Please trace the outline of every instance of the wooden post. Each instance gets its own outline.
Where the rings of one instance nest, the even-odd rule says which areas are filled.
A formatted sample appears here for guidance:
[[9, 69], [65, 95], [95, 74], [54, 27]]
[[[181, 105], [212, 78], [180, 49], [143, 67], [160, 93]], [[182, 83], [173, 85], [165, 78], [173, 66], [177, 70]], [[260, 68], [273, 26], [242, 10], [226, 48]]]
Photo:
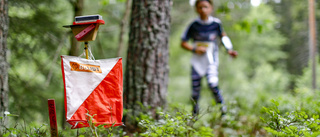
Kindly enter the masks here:
[[312, 61], [312, 88], [315, 92], [316, 86], [316, 63], [317, 65], [316, 58], [317, 49], [316, 28], [315, 11], [315, 0], [309, 0], [309, 48], [310, 58]]
[[50, 125], [51, 137], [58, 137], [58, 131], [57, 124], [56, 113], [55, 100], [53, 99], [48, 99], [48, 105], [49, 113]]
[[88, 59], [88, 42], [86, 40], [85, 45], [85, 49], [86, 59]]

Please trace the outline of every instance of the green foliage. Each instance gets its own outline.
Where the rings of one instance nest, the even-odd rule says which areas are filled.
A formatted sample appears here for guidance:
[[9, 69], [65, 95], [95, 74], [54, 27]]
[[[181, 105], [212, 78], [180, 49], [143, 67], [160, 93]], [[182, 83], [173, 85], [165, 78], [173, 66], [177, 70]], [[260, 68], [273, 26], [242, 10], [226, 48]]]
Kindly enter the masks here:
[[203, 126], [197, 129], [193, 127], [193, 125], [196, 121], [196, 117], [192, 116], [190, 113], [185, 111], [185, 110], [175, 108], [175, 113], [171, 114], [170, 113], [158, 112], [160, 119], [156, 121], [151, 119], [141, 119], [139, 123], [139, 126], [141, 126], [143, 131], [144, 132], [138, 135], [145, 136], [159, 137], [164, 136], [186, 136], [195, 137], [199, 136], [213, 137], [213, 130], [209, 127], [207, 127]]
[[114, 4], [118, 2], [124, 2], [127, 0], [101, 0], [102, 5]]
[[[243, 113], [252, 114], [256, 114], [255, 110], [250, 108], [260, 108], [269, 101], [273, 97], [283, 93], [287, 90], [289, 85], [291, 76], [288, 73], [280, 60], [286, 58], [286, 53], [281, 50], [282, 44], [286, 42], [286, 38], [281, 35], [274, 27], [278, 20], [268, 5], [262, 5], [256, 8], [251, 8], [245, 16], [229, 26], [224, 26], [225, 29], [232, 41], [235, 49], [239, 52], [238, 58], [232, 59], [226, 54], [223, 48], [220, 51], [219, 85], [223, 91], [226, 102], [235, 100], [241, 109], [248, 110]], [[259, 31], [256, 26], [259, 22], [263, 24], [262, 31]], [[249, 27], [250, 31], [242, 28], [243, 22]], [[230, 21], [227, 18], [226, 21]]]
[[0, 117], [0, 123], [1, 121], [0, 128], [0, 136], [4, 137], [21, 136], [28, 136], [32, 137], [43, 136], [47, 136], [49, 132], [48, 132], [46, 128], [46, 124], [43, 124], [39, 126], [36, 125], [38, 124], [32, 123], [26, 125], [25, 120], [23, 125], [17, 124], [19, 123], [11, 124], [5, 124], [8, 123], [8, 122], [3, 120], [5, 119], [9, 120], [9, 123], [12, 119], [12, 118], [19, 117], [18, 115], [14, 114], [9, 114], [11, 113], [6, 111], [3, 117]]
[[28, 124], [28, 127], [23, 128], [19, 128], [15, 127], [19, 125], [17, 125], [14, 127], [10, 128], [4, 127], [7, 129], [4, 132], [0, 133], [3, 137], [22, 136], [28, 136], [32, 137], [43, 136], [48, 136], [49, 134], [48, 130], [44, 127], [46, 127], [46, 125], [42, 125], [39, 127], [34, 126], [30, 124], [29, 126]]
[[8, 60], [10, 64], [9, 77], [9, 105], [10, 111], [19, 115], [20, 117], [14, 119], [23, 119], [28, 122], [35, 121], [41, 122], [48, 121], [46, 111], [43, 112], [43, 108], [47, 108], [47, 99], [51, 98], [55, 98], [59, 107], [61, 103], [63, 95], [61, 92], [63, 90], [61, 78], [61, 72], [58, 61], [59, 53], [65, 54], [67, 50], [62, 48], [67, 40], [65, 32], [61, 26], [68, 21], [67, 18], [69, 14], [65, 14], [64, 10], [70, 6], [69, 4], [61, 0], [54, 1], [48, 0], [41, 1], [37, 0], [26, 1], [16, 0], [12, 0], [9, 4], [9, 13], [10, 23], [8, 39], [8, 45], [9, 53]]
[[296, 110], [282, 114], [278, 107], [279, 103], [276, 101], [272, 100], [273, 104], [272, 106], [268, 107], [263, 107], [263, 111], [264, 113], [265, 111], [266, 115], [265, 117], [261, 117], [262, 121], [267, 124], [266, 125], [265, 130], [273, 134], [273, 135], [282, 136], [316, 136], [320, 135], [320, 122], [319, 115], [315, 114], [310, 117], [307, 113], [303, 111]]
[[[97, 114], [91, 115], [90, 115], [88, 111], [86, 114], [87, 123], [89, 124], [89, 127], [80, 129], [81, 131], [81, 132], [77, 134], [81, 137], [90, 136], [99, 137], [106, 137], [123, 136], [124, 134], [123, 130], [122, 128], [118, 126], [119, 127], [114, 127], [115, 123], [112, 124], [110, 128], [109, 125], [105, 124], [97, 125], [94, 121], [94, 116]], [[109, 128], [106, 128], [107, 127]]]
[[[90, 126], [86, 128], [76, 129], [77, 130], [67, 129], [63, 129], [63, 130], [58, 128], [59, 132], [58, 135], [63, 137], [76, 136], [83, 137], [92, 136], [99, 137], [99, 136], [103, 137], [107, 137], [124, 136], [125, 132], [124, 134], [122, 127], [114, 127], [114, 123], [111, 127], [107, 128], [106, 129], [106, 124], [104, 124], [97, 126], [96, 125], [94, 121], [94, 114], [93, 116], [88, 113], [87, 114], [87, 120]], [[50, 136], [50, 128], [51, 127], [46, 124], [39, 125], [36, 123], [32, 123], [26, 124], [24, 120], [24, 124], [17, 123], [13, 125], [7, 124], [9, 125], [0, 125], [0, 136], [6, 137], [19, 136], [39, 137], [46, 136]], [[18, 116], [13, 114], [8, 113], [4, 115], [4, 116], [9, 118], [9, 122], [15, 121], [11, 118]], [[0, 118], [3, 124], [3, 119], [1, 116]]]
[[[296, 87], [298, 87], [300, 89], [306, 89], [304, 90], [296, 90], [296, 92], [304, 92], [311, 87], [312, 87], [312, 77], [311, 79], [312, 73], [312, 69], [311, 65], [312, 67], [311, 61], [307, 64], [309, 64], [308, 67], [304, 68], [302, 71], [302, 75], [298, 76], [296, 76], [295, 81]], [[318, 61], [319, 56], [317, 56], [316, 59], [316, 78], [319, 78], [320, 76], [320, 70], [319, 65], [320, 67], [319, 59]], [[320, 81], [317, 80], [316, 82], [318, 82], [315, 84], [320, 85]]]
[[[284, 64], [286, 64], [288, 70], [291, 74], [300, 75], [302, 74], [302, 70], [308, 65], [309, 56], [308, 35], [307, 35], [309, 30], [306, 24], [308, 20], [308, 4], [304, 1], [283, 0], [279, 3], [274, 3], [272, 0], [267, 3], [272, 6], [274, 12], [279, 19], [277, 25], [275, 26], [281, 33], [283, 35], [289, 40], [284, 44], [282, 49], [288, 54], [288, 58], [284, 60]], [[316, 4], [316, 8], [319, 9], [319, 4]], [[291, 82], [294, 83], [294, 80]]]
[[207, 125], [213, 129], [215, 130], [215, 135], [222, 136], [240, 136], [244, 135], [251, 136], [267, 136], [263, 128], [262, 130], [262, 126], [263, 126], [261, 122], [257, 116], [260, 114], [254, 113], [256, 114], [245, 112], [249, 110], [241, 107], [243, 106], [239, 106], [240, 104], [236, 101], [230, 101], [225, 104], [226, 105], [228, 109], [226, 114], [222, 116], [220, 114], [220, 106], [218, 105], [212, 107], [208, 107], [207, 111], [202, 113], [204, 113], [204, 117], [200, 119], [198, 123], [198, 126]]
[[262, 115], [261, 119], [265, 124], [264, 129], [270, 133], [274, 135], [281, 136], [319, 136], [320, 126], [319, 112], [320, 112], [319, 105], [320, 107], [320, 102], [317, 98], [319, 97], [319, 91], [317, 90], [315, 91], [311, 90], [311, 85], [310, 76], [311, 66], [304, 70], [302, 75], [296, 77], [297, 83], [293, 95], [284, 94], [278, 97], [277, 101], [272, 100], [272, 104], [265, 106], [262, 111], [265, 115]]

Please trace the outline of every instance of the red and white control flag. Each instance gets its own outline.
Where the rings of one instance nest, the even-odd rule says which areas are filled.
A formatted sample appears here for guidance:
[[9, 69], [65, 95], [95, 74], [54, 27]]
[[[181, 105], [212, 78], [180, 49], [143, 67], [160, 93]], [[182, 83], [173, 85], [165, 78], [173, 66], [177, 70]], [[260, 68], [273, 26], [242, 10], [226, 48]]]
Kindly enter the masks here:
[[88, 127], [89, 116], [93, 116], [93, 123], [97, 126], [105, 123], [105, 127], [116, 126], [122, 125], [123, 107], [123, 83], [122, 62], [122, 58], [117, 58], [98, 60], [89, 60], [77, 57], [71, 56], [61, 56], [61, 65], [64, 84], [65, 109], [67, 122], [71, 124], [73, 129], [74, 128]]

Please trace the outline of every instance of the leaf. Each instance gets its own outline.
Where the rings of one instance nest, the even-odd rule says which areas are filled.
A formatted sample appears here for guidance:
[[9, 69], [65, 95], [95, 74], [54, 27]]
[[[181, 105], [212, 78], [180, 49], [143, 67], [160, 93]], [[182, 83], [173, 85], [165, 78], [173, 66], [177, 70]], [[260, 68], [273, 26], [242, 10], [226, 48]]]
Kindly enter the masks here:
[[3, 137], [7, 137], [10, 136], [10, 132], [7, 132], [7, 133], [3, 135]]
[[101, 3], [101, 4], [105, 6], [109, 4], [109, 0], [102, 0]]
[[242, 29], [248, 32], [248, 34], [251, 30], [251, 24], [247, 21], [242, 21], [241, 24]]
[[258, 33], [262, 33], [263, 27], [263, 26], [259, 24], [258, 26], [257, 24], [257, 27]]
[[19, 117], [19, 115], [13, 114], [9, 114], [6, 116], [15, 117]]
[[279, 106], [279, 102], [276, 101], [272, 99], [271, 102], [273, 103], [278, 107]]

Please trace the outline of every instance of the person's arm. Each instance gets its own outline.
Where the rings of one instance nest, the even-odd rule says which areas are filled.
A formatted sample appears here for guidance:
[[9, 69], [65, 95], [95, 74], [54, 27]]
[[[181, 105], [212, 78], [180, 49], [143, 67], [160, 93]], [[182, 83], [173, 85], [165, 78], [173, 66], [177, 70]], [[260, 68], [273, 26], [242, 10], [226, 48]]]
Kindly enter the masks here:
[[223, 44], [227, 50], [228, 54], [233, 57], [235, 57], [233, 58], [237, 57], [238, 54], [236, 50], [235, 52], [233, 49], [233, 46], [231, 41], [229, 37], [227, 36], [225, 32], [223, 32], [222, 35], [221, 40]]
[[186, 41], [182, 41], [181, 43], [181, 47], [184, 49], [189, 50], [187, 51], [192, 51], [192, 52], [200, 55], [205, 53], [206, 52], [206, 48], [201, 46], [199, 47], [195, 47], [195, 48]]

